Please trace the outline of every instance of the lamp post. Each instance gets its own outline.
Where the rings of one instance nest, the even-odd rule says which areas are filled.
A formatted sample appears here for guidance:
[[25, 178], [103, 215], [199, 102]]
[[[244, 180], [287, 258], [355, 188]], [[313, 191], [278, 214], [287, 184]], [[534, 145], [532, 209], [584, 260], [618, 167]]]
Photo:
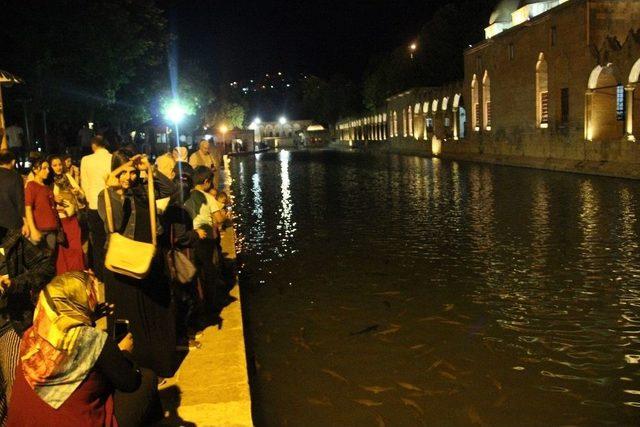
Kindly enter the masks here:
[[173, 123], [175, 128], [176, 134], [176, 146], [179, 147], [180, 145], [180, 141], [179, 124], [182, 122], [186, 115], [186, 109], [180, 104], [178, 100], [173, 100], [167, 107], [164, 114], [166, 119]]
[[414, 59], [414, 55], [417, 49], [417, 43], [414, 42], [410, 44], [409, 48], [410, 52], [410, 56], [412, 60]]

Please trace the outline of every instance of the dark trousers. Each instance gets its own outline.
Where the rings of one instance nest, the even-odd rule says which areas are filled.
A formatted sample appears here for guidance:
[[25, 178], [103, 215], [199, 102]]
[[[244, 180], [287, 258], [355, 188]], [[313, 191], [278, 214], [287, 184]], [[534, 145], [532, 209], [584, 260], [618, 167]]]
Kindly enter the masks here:
[[89, 209], [87, 211], [87, 219], [90, 236], [90, 250], [91, 254], [90, 259], [91, 267], [98, 279], [102, 281], [104, 280], [104, 269], [105, 251], [106, 235], [104, 227], [104, 223], [100, 217], [97, 210]]
[[214, 263], [214, 253], [216, 249], [216, 242], [212, 239], [202, 239], [197, 242], [195, 249], [196, 266], [199, 272], [199, 277], [203, 293], [204, 301], [204, 309], [205, 313], [216, 312], [222, 307], [224, 296], [224, 284], [219, 266]]

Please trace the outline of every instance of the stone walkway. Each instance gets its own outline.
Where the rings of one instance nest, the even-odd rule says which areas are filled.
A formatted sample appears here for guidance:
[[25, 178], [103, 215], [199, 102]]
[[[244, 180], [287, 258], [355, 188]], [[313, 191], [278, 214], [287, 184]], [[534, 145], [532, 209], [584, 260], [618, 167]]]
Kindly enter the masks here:
[[[190, 351], [185, 358], [175, 376], [167, 381], [160, 389], [164, 407], [169, 413], [169, 417], [160, 425], [167, 426], [191, 426], [240, 427], [253, 426], [251, 414], [251, 402], [247, 369], [239, 288], [237, 279], [231, 295], [237, 299], [223, 310], [221, 314], [223, 321], [220, 330], [217, 326], [207, 327], [199, 341], [203, 344], [200, 349]], [[222, 234], [222, 246], [226, 257], [235, 259], [235, 234], [233, 228], [229, 228]]]

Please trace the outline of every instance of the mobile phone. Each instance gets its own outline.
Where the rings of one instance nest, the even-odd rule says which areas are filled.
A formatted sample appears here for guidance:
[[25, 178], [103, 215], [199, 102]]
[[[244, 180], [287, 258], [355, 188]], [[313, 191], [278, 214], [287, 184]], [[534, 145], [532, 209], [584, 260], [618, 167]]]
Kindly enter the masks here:
[[116, 343], [121, 341], [129, 332], [129, 319], [116, 319], [114, 323], [113, 332], [113, 338]]

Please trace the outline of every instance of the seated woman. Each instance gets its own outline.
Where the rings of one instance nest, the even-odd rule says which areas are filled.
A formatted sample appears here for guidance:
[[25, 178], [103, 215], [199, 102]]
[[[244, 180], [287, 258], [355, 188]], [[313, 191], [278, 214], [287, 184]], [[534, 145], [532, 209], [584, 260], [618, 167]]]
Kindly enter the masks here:
[[[133, 349], [132, 335], [127, 335], [117, 346], [105, 332], [97, 329], [93, 326], [96, 319], [108, 313], [112, 306], [97, 303], [96, 293], [97, 281], [93, 275], [87, 272], [69, 272], [54, 278], [40, 293], [35, 311], [33, 326], [24, 333], [20, 348], [20, 362], [16, 369], [14, 387], [9, 407], [8, 426], [120, 426], [142, 424], [128, 421], [125, 413], [122, 418], [124, 422], [118, 422], [119, 415], [114, 410], [114, 390], [137, 393], [131, 395], [134, 401], [136, 394], [151, 394], [141, 388], [142, 375], [124, 355]], [[145, 386], [152, 387], [154, 382], [145, 381]], [[139, 413], [147, 412], [132, 408]]]

